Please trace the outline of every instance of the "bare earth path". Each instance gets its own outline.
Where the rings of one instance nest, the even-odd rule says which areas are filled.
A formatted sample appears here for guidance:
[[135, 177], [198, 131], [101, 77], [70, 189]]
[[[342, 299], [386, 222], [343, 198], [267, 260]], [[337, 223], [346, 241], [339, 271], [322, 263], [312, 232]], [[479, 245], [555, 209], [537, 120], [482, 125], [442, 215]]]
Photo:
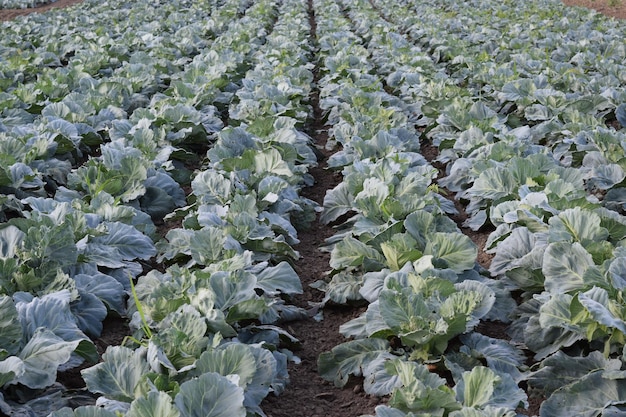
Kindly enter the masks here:
[[74, 4], [80, 3], [84, 0], [59, 0], [54, 2], [34, 8], [24, 9], [10, 9], [0, 10], [0, 21], [4, 21], [11, 20], [19, 16], [21, 16], [36, 12], [40, 13], [54, 8], [61, 8], [70, 6]]
[[626, 19], [626, 0], [618, 0], [618, 4], [614, 4], [609, 0], [562, 0], [565, 5], [570, 6], [579, 6], [594, 9], [603, 14], [614, 17], [620, 19]]

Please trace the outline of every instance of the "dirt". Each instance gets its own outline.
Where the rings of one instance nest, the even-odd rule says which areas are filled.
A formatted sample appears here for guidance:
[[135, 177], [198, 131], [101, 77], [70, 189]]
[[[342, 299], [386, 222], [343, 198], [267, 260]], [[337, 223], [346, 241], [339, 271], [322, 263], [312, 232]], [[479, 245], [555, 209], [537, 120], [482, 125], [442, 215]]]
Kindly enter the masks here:
[[[270, 395], [261, 405], [268, 417], [355, 417], [365, 414], [374, 414], [376, 405], [384, 404], [387, 399], [368, 396], [363, 392], [362, 381], [353, 377], [347, 387], [341, 388], [334, 387], [332, 383], [322, 380], [317, 371], [317, 359], [320, 353], [328, 351], [346, 339], [338, 331], [340, 325], [360, 315], [364, 310], [364, 306], [345, 306], [327, 305], [323, 311], [323, 321], [317, 321], [312, 317], [306, 320], [287, 324], [286, 329], [300, 341], [300, 347], [294, 352], [302, 361], [298, 364], [291, 364], [289, 369], [290, 383], [285, 392], [278, 396]], [[295, 266], [303, 282], [304, 293], [291, 299], [292, 303], [315, 312], [310, 306], [321, 301], [324, 294], [310, 287], [311, 283], [324, 278], [329, 268], [329, 254], [318, 250], [325, 240], [334, 233], [333, 229], [315, 221], [310, 229], [299, 233], [300, 244], [296, 248], [302, 256]], [[322, 204], [325, 193], [341, 181], [341, 176], [325, 168], [325, 159], [330, 155], [324, 148], [327, 137], [327, 127], [321, 124], [321, 115], [317, 103], [319, 98], [315, 95], [311, 98], [315, 116], [308, 130], [314, 140], [317, 148], [323, 156], [318, 167], [312, 169], [311, 173], [315, 179], [315, 185], [302, 191], [304, 196]], [[103, 336], [95, 341], [100, 355], [110, 345], [119, 345], [128, 333], [126, 322], [120, 319], [114, 320], [108, 319], [104, 324]], [[590, 7], [615, 18], [626, 18], [626, 0], [614, 4], [609, 0], [563, 0], [565, 5]], [[0, 10], [0, 21], [10, 20], [26, 14], [75, 5], [83, 0], [59, 0], [53, 3], [32, 9]], [[487, 269], [492, 257], [483, 252], [484, 243], [490, 231], [486, 230], [472, 231], [464, 227], [463, 231], [480, 247], [478, 262]], [[506, 338], [506, 325], [499, 323], [481, 323], [477, 330], [493, 337]], [[81, 389], [84, 385], [78, 369], [59, 375], [59, 380], [69, 388]], [[531, 397], [529, 410], [517, 410], [523, 415], [537, 415], [542, 398]], [[466, 217], [461, 203], [455, 201], [460, 214], [453, 219], [460, 225]], [[427, 159], [432, 160], [437, 153], [432, 147], [424, 146]], [[311, 21], [314, 29], [314, 15]]]
[[620, 19], [626, 19], [626, 0], [562, 0], [565, 5], [570, 6], [578, 6], [593, 9], [603, 14]]
[[[356, 416], [375, 413], [374, 408], [386, 400], [365, 394], [360, 380], [353, 378], [346, 387], [338, 388], [321, 378], [317, 371], [317, 359], [320, 354], [333, 348], [346, 339], [339, 333], [339, 326], [352, 319], [357, 317], [364, 311], [365, 307], [328, 305], [324, 308], [322, 321], [316, 321], [312, 316], [308, 320], [290, 323], [286, 329], [301, 341], [301, 348], [294, 352], [301, 359], [301, 363], [292, 365], [289, 370], [290, 383], [286, 391], [279, 396], [268, 396], [262, 406], [268, 417], [285, 417], [300, 416], [313, 417]], [[302, 281], [304, 293], [291, 300], [295, 305], [308, 309], [323, 299], [323, 293], [309, 287], [316, 281], [323, 279], [329, 269], [330, 254], [319, 249], [327, 238], [334, 234], [333, 228], [316, 220], [308, 230], [298, 232], [301, 243], [296, 247], [301, 256], [295, 267]], [[318, 105], [319, 101], [318, 91], [314, 91], [310, 98], [314, 115], [307, 130], [314, 140], [314, 144], [320, 155], [319, 165], [309, 171], [315, 180], [314, 186], [302, 190], [302, 195], [322, 205], [326, 192], [340, 183], [342, 179], [340, 174], [327, 169], [326, 160], [331, 153], [325, 149], [329, 127], [322, 124], [322, 113]], [[315, 39], [315, 19], [311, 8], [310, 22]], [[314, 74], [317, 82], [318, 72], [316, 67]], [[317, 310], [311, 309], [312, 315]]]
[[56, 8], [62, 8], [70, 6], [75, 4], [82, 3], [83, 0], [58, 0], [58, 1], [33, 8], [23, 9], [8, 9], [0, 10], [0, 21], [6, 21], [14, 19], [19, 16], [22, 16], [37, 12], [38, 13], [44, 12]]

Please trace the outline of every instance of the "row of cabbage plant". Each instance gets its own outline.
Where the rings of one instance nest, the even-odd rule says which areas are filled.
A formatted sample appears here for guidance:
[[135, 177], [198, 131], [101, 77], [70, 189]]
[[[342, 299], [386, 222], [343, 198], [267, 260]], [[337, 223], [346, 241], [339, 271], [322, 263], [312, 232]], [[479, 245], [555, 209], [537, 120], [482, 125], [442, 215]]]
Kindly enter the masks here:
[[[577, 168], [585, 174], [586, 192], [601, 195], [605, 205], [620, 206], [620, 190], [610, 191], [624, 180], [624, 172], [618, 162], [621, 157], [609, 150], [623, 139], [623, 133], [606, 126], [621, 127], [620, 119], [625, 123], [624, 104], [625, 100], [623, 61], [626, 51], [619, 40], [623, 35], [623, 25], [590, 11], [566, 9], [557, 3], [533, 3], [517, 7], [522, 16], [538, 16], [539, 21], [524, 26], [514, 19], [489, 19], [494, 14], [503, 15], [514, 5], [506, 3], [494, 8], [478, 1], [475, 15], [462, 14], [458, 3], [445, 4], [446, 14], [421, 5], [399, 6], [398, 13], [390, 12], [388, 17], [402, 28], [408, 30], [412, 39], [427, 50], [437, 50], [450, 57], [441, 58], [449, 69], [451, 81], [457, 91], [456, 98], [433, 102], [432, 98], [414, 98], [428, 106], [427, 113], [435, 109], [436, 120], [430, 123], [428, 136], [440, 149], [440, 161], [448, 163], [448, 177], [441, 183], [469, 202], [470, 226], [476, 230], [485, 223], [491, 204], [479, 195], [498, 181], [507, 189], [522, 185], [488, 174], [484, 160], [500, 162], [515, 156], [549, 151], [561, 166]], [[414, 30], [409, 29], [415, 22], [404, 15], [415, 10], [430, 18], [429, 24]], [[432, 40], [429, 35], [443, 27], [450, 28], [445, 36]], [[452, 24], [452, 16], [457, 14], [461, 17]], [[481, 31], [471, 31], [480, 24]]]
[[[85, 92], [76, 84], [77, 91], [61, 96], [56, 103], [49, 96], [41, 114], [30, 113], [32, 102], [22, 101], [17, 107], [3, 106], [2, 146], [7, 174], [2, 196], [4, 205], [2, 235], [2, 300], [5, 323], [2, 347], [7, 366], [3, 385], [21, 384], [31, 389], [45, 388], [54, 382], [58, 366], [67, 362], [73, 351], [90, 360], [97, 360], [96, 348], [88, 337], [99, 337], [103, 322], [108, 314], [126, 315], [125, 299], [130, 290], [130, 280], [143, 272], [143, 263], [158, 254], [153, 241], [157, 237], [152, 218], [154, 209], [163, 212], [185, 204], [185, 193], [167, 172], [173, 168], [169, 157], [173, 149], [158, 142], [150, 130], [129, 129], [126, 137], [121, 128], [126, 113], [117, 107], [113, 94], [104, 94], [108, 80], [83, 74]], [[79, 120], [69, 121], [51, 114], [63, 107], [65, 117], [74, 117], [78, 112], [71, 98], [86, 97], [85, 101], [103, 100], [103, 111], [114, 117], [110, 124], [101, 123], [101, 130], [95, 133], [83, 128], [86, 124]], [[97, 150], [102, 156], [89, 158], [85, 164], [77, 166], [77, 156], [85, 150], [80, 144], [89, 141], [92, 133], [103, 143]], [[29, 114], [18, 122], [12, 115]], [[9, 88], [3, 96], [15, 94], [16, 89]], [[48, 131], [40, 126], [56, 126], [56, 131]], [[161, 125], [162, 134], [174, 128]], [[73, 154], [63, 147], [75, 149]]]
[[[413, 49], [414, 56], [398, 54], [386, 45], [377, 47], [356, 33], [383, 34], [400, 43], [403, 38], [377, 15], [352, 14], [350, 10], [363, 7], [367, 2], [338, 6], [331, 2], [315, 2], [322, 57], [321, 106], [326, 110], [333, 138], [343, 148], [329, 160], [329, 165], [343, 169], [344, 181], [326, 195], [322, 220], [335, 223], [340, 232], [328, 240], [331, 253], [332, 280], [318, 284], [333, 302], [364, 299], [369, 303], [365, 314], [341, 326], [341, 333], [353, 339], [320, 356], [319, 368], [323, 377], [342, 387], [351, 375], [363, 375], [365, 392], [378, 395], [391, 395], [389, 403], [376, 409], [376, 416], [433, 415], [515, 415], [515, 408], [526, 403], [526, 395], [517, 385], [524, 356], [521, 351], [506, 343], [472, 332], [480, 320], [503, 318], [514, 304], [508, 293], [497, 281], [489, 279], [476, 264], [477, 249], [448, 216], [456, 212], [452, 203], [438, 193], [434, 181], [438, 173], [420, 153], [420, 134], [415, 127], [419, 122], [418, 109], [386, 91], [376, 63], [399, 67], [404, 59], [432, 63], [425, 54]], [[445, 379], [429, 371], [427, 364], [445, 366], [455, 381], [455, 387], [451, 389]], [[449, 349], [449, 342], [460, 335], [462, 348]], [[485, 360], [489, 366], [482, 366], [478, 358]], [[506, 357], [507, 367], [498, 367]]]
[[[621, 123], [623, 119], [623, 88], [619, 81], [623, 26], [588, 12], [567, 10], [557, 4], [530, 3], [519, 7], [523, 15], [543, 16], [546, 30], [567, 31], [566, 42], [560, 41], [540, 52], [546, 58], [533, 67], [539, 74], [520, 73], [510, 56], [527, 58], [532, 44], [546, 39], [516, 32], [528, 28], [514, 19], [490, 19], [512, 5], [491, 5], [477, 1], [476, 7], [484, 13], [464, 13], [466, 5], [449, 1], [443, 11], [416, 2], [411, 8], [379, 6], [375, 11], [368, 2], [346, 5], [356, 29], [367, 36], [370, 50], [388, 84], [409, 106], [430, 139], [440, 147], [439, 161], [447, 163], [447, 176], [438, 183], [458, 192], [457, 199], [469, 201], [470, 220], [465, 224], [478, 230], [486, 221], [497, 228], [489, 238], [488, 247], [496, 256], [489, 271], [511, 290], [523, 292], [521, 305], [506, 319], [514, 322], [509, 328], [514, 343], [531, 351], [537, 362], [528, 374], [520, 374], [520, 355], [516, 356], [517, 366], [506, 369], [548, 397], [541, 410], [541, 415], [589, 414], [614, 411], [615, 402], [623, 401], [623, 380], [606, 376], [623, 367], [620, 358], [624, 344], [620, 265], [624, 218], [619, 198], [624, 177], [619, 161], [623, 158]], [[576, 69], [589, 36], [602, 42], [604, 68], [589, 65], [578, 79]], [[411, 54], [414, 64], [396, 66], [388, 48], [376, 49], [379, 37], [410, 51], [423, 48], [431, 60]], [[520, 88], [545, 101], [511, 104]], [[580, 397], [581, 386], [591, 382], [599, 387]], [[513, 32], [515, 42], [499, 44], [500, 36]], [[582, 379], [572, 383], [568, 376], [572, 371]], [[534, 119], [534, 110], [550, 116]], [[541, 78], [542, 90], [530, 84]], [[382, 12], [391, 24], [375, 17]], [[435, 25], [433, 15], [446, 24]], [[570, 24], [588, 18], [585, 25]], [[555, 68], [567, 76], [555, 77]], [[410, 20], [410, 27], [396, 24]], [[502, 94], [504, 84], [510, 96]], [[519, 38], [529, 40], [524, 47]]]
[[[83, 332], [97, 338], [108, 311], [123, 316], [134, 312], [133, 329], [138, 348], [118, 347], [104, 353], [104, 363], [84, 372], [88, 387], [112, 400], [100, 400], [107, 410], [88, 407], [77, 410], [77, 414], [94, 412], [111, 415], [113, 409], [134, 415], [149, 410], [168, 410], [185, 415], [207, 407], [218, 397], [230, 415], [263, 414], [257, 405], [271, 390], [279, 393], [286, 380], [286, 354], [268, 350], [289, 336], [272, 327], [244, 327], [237, 323], [257, 319], [264, 324], [300, 312], [285, 305], [279, 295], [301, 291], [294, 269], [280, 259], [298, 257], [289, 244], [297, 240], [288, 213], [299, 212], [303, 224], [313, 211], [310, 201], [297, 201], [297, 177], [302, 178], [305, 162], [312, 162], [307, 137], [292, 128], [305, 120], [276, 122], [274, 145], [267, 145], [242, 127], [222, 132], [209, 156], [210, 169], [196, 173], [191, 184], [193, 193], [187, 200], [175, 174], [181, 172], [176, 162], [194, 154], [194, 142], [205, 149], [222, 125], [215, 106], [226, 112], [245, 70], [280, 13], [272, 2], [237, 2], [222, 3], [212, 16], [218, 21], [178, 26], [178, 33], [195, 41], [181, 44], [205, 46], [179, 52], [178, 69], [140, 64], [174, 52], [161, 44], [168, 36], [159, 36], [158, 22], [188, 22], [197, 9], [189, 4], [186, 19], [180, 10], [173, 19], [167, 6], [136, 23], [146, 33], [116, 46], [124, 57], [110, 70], [96, 66], [92, 74], [77, 70], [81, 80], [57, 95], [43, 98], [42, 117], [37, 116], [37, 104], [15, 106], [34, 116], [23, 124], [11, 118], [11, 106], [3, 106], [3, 133], [9, 139], [28, 131], [50, 116], [45, 108], [69, 107], [63, 116], [70, 118], [80, 111], [70, 103], [83, 96], [82, 87], [99, 95], [99, 115], [113, 116], [94, 133], [100, 144], [84, 150], [85, 164], [75, 157], [67, 167], [67, 180], [54, 187], [26, 187], [26, 196], [15, 186], [4, 196], [8, 212], [2, 238], [3, 284], [3, 386], [22, 384], [37, 390], [53, 383], [59, 365], [75, 366], [73, 351], [92, 360], [97, 359], [95, 348]], [[158, 86], [129, 82], [135, 94], [141, 94], [141, 106], [126, 108], [116, 101], [109, 84], [127, 85], [125, 68], [161, 81]], [[84, 129], [70, 137], [66, 131], [83, 127], [96, 116], [67, 121], [62, 127], [66, 130], [41, 142], [43, 165], [54, 159], [57, 141], [75, 139], [76, 146], [95, 132]], [[154, 248], [155, 222], [180, 205], [184, 229], [176, 229]], [[140, 275], [145, 265], [136, 261], [156, 256], [170, 265], [165, 273], [150, 272], [134, 286], [131, 280]], [[36, 400], [49, 412], [71, 401], [62, 392]], [[235, 163], [246, 146], [255, 148], [245, 153], [254, 160], [255, 174]], [[284, 21], [307, 19], [289, 1], [283, 7]], [[283, 37], [306, 40], [307, 28], [294, 37], [294, 24], [286, 22]], [[83, 9], [58, 12], [78, 27]], [[143, 11], [109, 4], [101, 10], [113, 10], [140, 17]], [[204, 402], [193, 393], [203, 391], [204, 383], [212, 387], [214, 395]], [[221, 369], [230, 357], [243, 361], [241, 369]], [[153, 55], [134, 48], [136, 39], [147, 44]], [[2, 402], [3, 412], [12, 412], [19, 406], [7, 400]], [[49, 71], [48, 75], [63, 73], [73, 62]], [[202, 38], [213, 38], [210, 27], [222, 33], [207, 43]], [[42, 17], [29, 25], [47, 25]], [[57, 415], [75, 415], [68, 408]], [[124, 298], [133, 293], [127, 310]], [[33, 401], [20, 409], [32, 411]], [[35, 162], [31, 180], [37, 181]], [[8, 88], [5, 98], [19, 88]], [[195, 382], [181, 387], [193, 376]]]
[[23, 9], [32, 8], [52, 3], [53, 3], [57, 0], [2, 0], [0, 3], [0, 9]]
[[[228, 101], [239, 73], [246, 71], [240, 67], [259, 41], [251, 41], [249, 33], [256, 33], [269, 26], [271, 21], [259, 21], [248, 16], [232, 20], [247, 3], [238, 1], [223, 5], [215, 14], [214, 19], [231, 21], [229, 25], [188, 25], [188, 14], [201, 13], [196, 8], [173, 14], [169, 4], [159, 8], [137, 5], [133, 8], [94, 8], [95, 16], [106, 15], [106, 10], [115, 9], [120, 17], [130, 13], [147, 18], [125, 24], [99, 35], [84, 26], [92, 27], [94, 21], [82, 22], [78, 18], [63, 33], [51, 33], [50, 24], [14, 24], [8, 32], [22, 36], [23, 27], [34, 27], [35, 36], [54, 39], [48, 43], [28, 37], [6, 51], [7, 60], [4, 80], [12, 80], [18, 86], [8, 86], [3, 93], [0, 132], [3, 136], [2, 155], [8, 162], [3, 168], [2, 183], [6, 194], [15, 189], [19, 199], [26, 195], [44, 196], [67, 183], [70, 169], [76, 168], [103, 143], [129, 136], [155, 158], [161, 149], [155, 149], [154, 142], [166, 153], [167, 145], [180, 147], [179, 151], [157, 156], [180, 168], [189, 156], [185, 149], [206, 145], [210, 135], [223, 126], [214, 104]], [[141, 169], [128, 168], [131, 179], [125, 185], [111, 166], [91, 167], [96, 179], [85, 181], [80, 172], [72, 178], [87, 193], [105, 191], [128, 202], [142, 194], [137, 188], [137, 175], [141, 176]], [[22, 67], [11, 62], [11, 56], [21, 56], [30, 64]], [[82, 8], [58, 13], [62, 16], [82, 14]], [[196, 90], [204, 91], [205, 103], [195, 100]], [[47, 54], [52, 56], [50, 66], [41, 60]], [[212, 27], [219, 27], [222, 32], [216, 39]], [[14, 202], [7, 197], [2, 202], [4, 207]], [[218, 54], [232, 59], [220, 61]], [[153, 24], [162, 20], [160, 30]], [[205, 51], [210, 43], [214, 53]], [[205, 48], [203, 55], [195, 48]], [[174, 50], [170, 41], [179, 46]]]
[[[272, 31], [249, 61], [252, 67], [242, 79], [229, 107], [229, 126], [220, 131], [207, 154], [206, 167], [197, 171], [191, 183], [190, 203], [171, 216], [180, 219], [182, 227], [171, 229], [158, 245], [158, 259], [169, 266], [164, 272], [152, 271], [139, 278], [134, 290], [132, 329], [138, 348], [114, 347], [105, 352], [104, 362], [83, 372], [89, 389], [117, 401], [98, 400], [108, 411], [121, 410], [131, 416], [141, 408], [154, 412], [165, 409], [181, 415], [264, 415], [259, 403], [270, 393], [279, 394], [287, 384], [286, 363], [292, 354], [280, 348], [283, 343], [298, 341], [273, 323], [305, 316], [305, 312], [286, 303], [286, 297], [302, 291], [300, 280], [288, 262], [299, 256], [290, 246], [298, 242], [296, 227], [308, 223], [314, 215], [314, 203], [299, 197], [299, 188], [304, 184], [308, 166], [316, 162], [310, 147], [310, 138], [293, 126], [305, 124], [309, 111], [291, 113], [290, 109], [305, 107], [312, 76], [298, 68], [308, 60], [310, 29], [306, 26], [307, 5], [300, 1], [286, 1], [279, 6], [269, 2], [256, 2], [255, 7], [276, 15]], [[277, 53], [277, 49], [286, 38], [299, 47], [289, 53]], [[246, 118], [249, 102], [265, 104]], [[143, 372], [128, 372], [129, 367], [141, 367]]]

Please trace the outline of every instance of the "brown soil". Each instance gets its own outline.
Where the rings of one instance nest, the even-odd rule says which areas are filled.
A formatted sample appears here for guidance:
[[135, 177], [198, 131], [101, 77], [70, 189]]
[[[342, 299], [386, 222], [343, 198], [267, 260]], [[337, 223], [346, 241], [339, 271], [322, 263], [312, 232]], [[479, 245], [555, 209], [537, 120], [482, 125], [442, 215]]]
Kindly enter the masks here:
[[38, 12], [43, 12], [55, 8], [61, 8], [70, 6], [81, 2], [84, 0], [59, 0], [54, 2], [34, 8], [24, 9], [8, 9], [0, 10], [0, 21], [6, 21], [14, 19], [19, 16], [27, 15], [31, 13]]
[[[374, 414], [374, 407], [382, 401], [377, 398], [371, 398], [364, 393], [359, 382], [355, 380], [345, 388], [338, 388], [320, 377], [317, 370], [317, 359], [320, 354], [333, 348], [346, 339], [339, 333], [339, 326], [361, 314], [362, 308], [327, 305], [323, 311], [323, 320], [318, 322], [312, 317], [304, 321], [293, 322], [287, 325], [287, 330], [301, 341], [301, 347], [294, 353], [301, 359], [301, 363], [292, 365], [289, 370], [290, 382], [285, 392], [278, 396], [268, 396], [262, 406], [268, 417], [291, 417], [295, 415], [310, 417], [355, 417], [364, 414]], [[324, 240], [334, 234], [333, 228], [315, 221], [309, 230], [299, 232], [300, 244], [295, 247], [302, 257], [296, 262], [295, 268], [302, 281], [304, 293], [290, 300], [296, 305], [310, 310], [312, 316], [317, 310], [311, 305], [322, 301], [323, 293], [308, 286], [314, 282], [323, 279], [329, 268], [329, 254], [318, 249], [324, 244]], [[310, 171], [315, 179], [315, 185], [302, 191], [303, 196], [315, 201], [321, 205], [326, 191], [335, 187], [342, 180], [339, 176], [325, 168], [325, 163], [322, 159], [319, 167], [314, 168]], [[318, 149], [327, 156], [324, 146], [327, 136], [325, 127], [314, 124], [310, 130], [317, 133], [314, 138]]]
[[577, 6], [591, 8], [603, 14], [620, 19], [626, 19], [626, 0], [562, 0], [565, 5], [570, 6]]
[[[288, 331], [300, 340], [302, 346], [295, 353], [301, 359], [301, 363], [292, 365], [289, 370], [290, 382], [285, 392], [278, 396], [268, 396], [262, 406], [268, 417], [354, 417], [366, 414], [375, 414], [374, 407], [384, 402], [382, 398], [372, 397], [364, 393], [360, 380], [352, 378], [346, 387], [338, 388], [320, 377], [317, 370], [317, 358], [322, 353], [328, 351], [346, 340], [339, 332], [339, 326], [361, 314], [365, 308], [346, 306], [325, 305], [322, 321], [316, 321], [312, 316], [308, 320], [290, 323], [287, 327]], [[323, 292], [310, 288], [310, 284], [323, 279], [329, 269], [330, 253], [319, 251], [326, 239], [334, 234], [332, 227], [315, 221], [309, 230], [299, 232], [300, 243], [296, 248], [301, 256], [295, 267], [302, 281], [304, 293], [292, 300], [294, 304], [311, 310], [311, 315], [316, 312], [316, 308], [311, 308], [311, 304], [318, 303], [323, 299]], [[308, 129], [321, 156], [320, 165], [309, 171], [315, 180], [314, 186], [303, 190], [302, 195], [322, 205], [325, 193], [342, 181], [341, 175], [327, 169], [325, 160], [330, 154], [325, 148], [328, 135], [328, 127], [323, 125], [318, 93], [316, 90], [310, 97], [314, 112], [314, 116]], [[313, 39], [315, 39], [315, 18], [311, 7], [310, 21]], [[315, 69], [316, 83], [318, 74]]]

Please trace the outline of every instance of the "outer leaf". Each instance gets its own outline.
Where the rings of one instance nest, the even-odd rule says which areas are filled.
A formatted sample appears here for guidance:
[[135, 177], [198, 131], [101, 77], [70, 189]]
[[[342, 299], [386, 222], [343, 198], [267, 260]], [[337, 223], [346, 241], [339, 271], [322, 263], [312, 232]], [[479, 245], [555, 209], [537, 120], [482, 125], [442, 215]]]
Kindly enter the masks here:
[[376, 359], [370, 362], [363, 371], [365, 378], [363, 385], [365, 393], [380, 396], [388, 395], [392, 393], [394, 388], [399, 387], [401, 383], [399, 376], [393, 372], [390, 373], [386, 365], [388, 362], [398, 357], [390, 353], [379, 355]]
[[622, 362], [618, 359], [607, 359], [598, 351], [594, 351], [585, 357], [575, 357], [569, 356], [561, 351], [559, 351], [542, 361], [541, 368], [536, 371], [531, 373], [528, 379], [529, 383], [532, 387], [542, 389], [546, 395], [548, 395], [560, 388], [575, 383], [588, 374], [594, 372], [603, 370], [608, 371], [616, 371], [620, 369]]
[[385, 261], [384, 257], [375, 249], [352, 237], [347, 237], [336, 244], [331, 253], [330, 267], [337, 270], [363, 265], [363, 263], [369, 260], [376, 263], [380, 263], [382, 268]]
[[620, 290], [624, 290], [626, 287], [626, 257], [620, 257], [616, 258], [610, 262], [610, 265], [607, 271], [611, 279], [611, 283], [614, 288]]
[[163, 220], [165, 216], [174, 211], [178, 206], [175, 200], [163, 189], [154, 186], [146, 187], [145, 192], [139, 199], [141, 209], [149, 215], [153, 221]]
[[348, 381], [350, 375], [360, 376], [365, 367], [380, 356], [388, 353], [389, 346], [387, 340], [375, 339], [364, 339], [346, 342], [333, 348], [331, 352], [325, 352], [321, 354], [318, 359], [318, 369], [321, 377], [328, 381], [333, 381], [336, 387], [343, 387]]
[[21, 346], [23, 333], [22, 326], [18, 317], [18, 312], [11, 297], [2, 295], [0, 298], [0, 352], [4, 351], [11, 355], [17, 354]]
[[467, 335], [461, 336], [461, 340], [464, 344], [460, 350], [465, 353], [473, 357], [486, 359], [489, 368], [497, 373], [510, 375], [516, 382], [520, 382], [524, 377], [520, 369], [524, 368], [525, 354], [519, 349], [505, 341], [485, 336], [479, 333], [474, 332]]
[[288, 381], [287, 364], [287, 357], [278, 351], [270, 352], [268, 349], [250, 346], [256, 362], [254, 376], [245, 389], [245, 397], [244, 404], [248, 410], [259, 413], [258, 407], [271, 391], [278, 395], [283, 392]]
[[626, 176], [621, 166], [617, 164], [608, 164], [606, 165], [601, 165], [593, 167], [591, 175], [592, 176], [591, 180], [594, 186], [602, 190], [607, 190], [622, 182]]
[[92, 294], [105, 303], [107, 307], [116, 312], [120, 315], [124, 315], [126, 310], [125, 306], [126, 294], [124, 290], [124, 286], [114, 278], [108, 275], [100, 273], [97, 273], [92, 275], [78, 274], [74, 276], [77, 288], [85, 292]]
[[476, 262], [477, 252], [477, 247], [467, 236], [457, 233], [448, 233], [438, 232], [431, 236], [424, 251], [424, 255], [433, 255], [433, 261], [436, 266], [438, 262], [443, 263], [442, 267], [451, 269], [458, 273], [460, 273], [473, 268]]
[[353, 205], [354, 197], [350, 194], [348, 182], [342, 182], [332, 190], [326, 193], [323, 204], [324, 210], [320, 217], [320, 221], [325, 224], [331, 223], [331, 222], [336, 220], [341, 216], [353, 210], [354, 210]]
[[470, 407], [480, 407], [486, 405], [490, 399], [494, 391], [495, 385], [500, 381], [500, 377], [487, 367], [479, 366], [468, 372], [464, 372], [463, 378], [455, 387], [457, 398], [464, 405]]
[[498, 245], [496, 253], [489, 270], [494, 275], [498, 275], [510, 270], [520, 265], [524, 257], [530, 254], [533, 249], [539, 246], [544, 246], [543, 242], [538, 241], [536, 234], [532, 233], [527, 227], [519, 227], [514, 229], [506, 239]]
[[54, 333], [65, 341], [88, 340], [88, 338], [77, 326], [74, 316], [71, 312], [70, 307], [70, 299], [71, 295], [68, 290], [63, 290], [58, 292], [45, 295], [41, 297], [35, 297], [29, 302], [18, 302], [16, 305], [25, 334], [29, 336], [33, 334], [40, 328], [45, 328]]
[[600, 216], [593, 212], [587, 211], [578, 207], [573, 209], [569, 209], [562, 212], [557, 216], [551, 217], [549, 221], [550, 229], [549, 233], [551, 242], [578, 242], [585, 246], [587, 242], [595, 242], [605, 240], [608, 236], [608, 230], [600, 226], [601, 220]]
[[274, 267], [268, 267], [258, 274], [257, 275], [257, 287], [261, 289], [266, 293], [272, 295], [276, 295], [281, 292], [289, 295], [302, 293], [302, 284], [300, 279], [294, 269], [286, 262], [282, 262]]
[[[150, 238], [140, 232], [135, 228], [129, 225], [118, 222], [105, 222], [102, 224], [105, 228], [106, 234], [92, 238], [87, 246], [87, 256], [91, 247], [102, 248], [109, 257], [118, 260], [130, 260], [141, 259], [146, 260], [156, 255], [156, 251], [154, 244]], [[100, 263], [107, 260], [99, 259]], [[106, 262], [100, 264], [106, 266]]]
[[482, 172], [468, 191], [470, 195], [483, 199], [497, 200], [512, 195], [515, 191], [518, 185], [512, 173], [507, 170], [500, 168], [491, 168]]
[[617, 329], [626, 335], [626, 322], [621, 318], [616, 316], [610, 309], [612, 302], [609, 298], [608, 292], [601, 288], [595, 287], [586, 292], [578, 294], [578, 299], [583, 306], [588, 310], [594, 320], [603, 325], [608, 327]]
[[126, 417], [177, 417], [180, 415], [179, 411], [175, 408], [172, 402], [172, 398], [166, 393], [161, 391], [153, 391], [148, 393], [146, 397], [142, 397], [137, 399], [132, 402], [129, 411], [126, 415]]
[[210, 284], [215, 296], [215, 306], [223, 311], [237, 304], [257, 298], [254, 290], [256, 283], [256, 277], [250, 273], [246, 272], [236, 272], [231, 273], [223, 272], [219, 272], [211, 275], [210, 280]]
[[407, 417], [407, 413], [406, 413], [401, 410], [384, 405], [380, 405], [375, 408], [375, 412], [376, 412], [375, 416], [362, 416], [365, 417]]
[[109, 347], [103, 355], [103, 362], [81, 372], [88, 389], [93, 392], [101, 393], [108, 398], [129, 402], [133, 401], [135, 397], [135, 389], [144, 375], [150, 371], [146, 358], [146, 348], [141, 348], [134, 351], [128, 348], [121, 346]]
[[16, 227], [12, 225], [9, 225], [0, 229], [0, 258], [11, 258], [15, 256], [17, 250], [20, 248], [26, 234]]
[[34, 389], [46, 387], [55, 383], [58, 366], [68, 361], [72, 353], [77, 348], [79, 341], [77, 340], [69, 342], [62, 339], [56, 335], [51, 331], [44, 328], [39, 328], [34, 333], [29, 341], [19, 354], [19, 358], [23, 360], [25, 373], [16, 381]]
[[626, 379], [608, 379], [601, 370], [590, 373], [577, 381], [554, 392], [542, 405], [540, 409], [540, 417], [569, 417], [573, 416], [582, 417], [596, 417], [612, 406], [626, 404]]
[[[331, 281], [326, 285], [324, 287], [323, 291], [326, 291], [326, 298], [340, 304], [344, 304], [349, 300], [359, 300], [362, 298], [359, 292], [363, 283], [361, 277], [349, 272], [342, 271], [332, 277]], [[322, 285], [312, 285], [313, 288], [321, 289]]]
[[456, 410], [449, 414], [449, 417], [516, 417], [518, 414], [515, 413], [515, 411], [505, 408], [501, 407], [496, 407], [488, 406], [482, 409], [478, 409], [470, 407], [465, 407], [460, 410]]
[[618, 105], [615, 111], [615, 114], [618, 121], [622, 126], [622, 127], [626, 128], [626, 103], [621, 103], [623, 104]]
[[200, 357], [196, 363], [196, 369], [201, 373], [213, 372], [223, 376], [234, 375], [238, 375], [238, 386], [245, 388], [255, 375], [256, 362], [249, 346], [242, 344], [229, 344], [223, 348], [219, 349], [205, 351]]
[[[105, 304], [95, 296], [89, 293], [80, 292], [80, 299], [71, 305], [72, 310], [76, 323], [80, 330], [92, 337], [96, 338], [100, 336], [103, 328], [102, 321], [107, 317], [107, 310]], [[117, 285], [121, 285], [120, 283], [116, 281]]]
[[5, 361], [0, 361], [0, 387], [1, 387], [17, 378], [20, 378], [24, 374], [25, 370], [25, 366], [23, 361], [19, 358], [15, 356], [11, 356], [4, 360]]
[[243, 389], [230, 381], [229, 379], [216, 373], [206, 373], [197, 378], [181, 384], [180, 391], [175, 398], [175, 403], [179, 410], [181, 417], [246, 417], [246, 410], [243, 404], [244, 398]]
[[546, 250], [544, 256], [542, 271], [545, 276], [545, 286], [546, 290], [554, 294], [566, 293], [574, 290], [583, 289], [589, 285], [585, 282], [584, 275], [586, 271], [594, 265], [591, 255], [577, 242], [572, 243], [560, 242], [550, 244]]

